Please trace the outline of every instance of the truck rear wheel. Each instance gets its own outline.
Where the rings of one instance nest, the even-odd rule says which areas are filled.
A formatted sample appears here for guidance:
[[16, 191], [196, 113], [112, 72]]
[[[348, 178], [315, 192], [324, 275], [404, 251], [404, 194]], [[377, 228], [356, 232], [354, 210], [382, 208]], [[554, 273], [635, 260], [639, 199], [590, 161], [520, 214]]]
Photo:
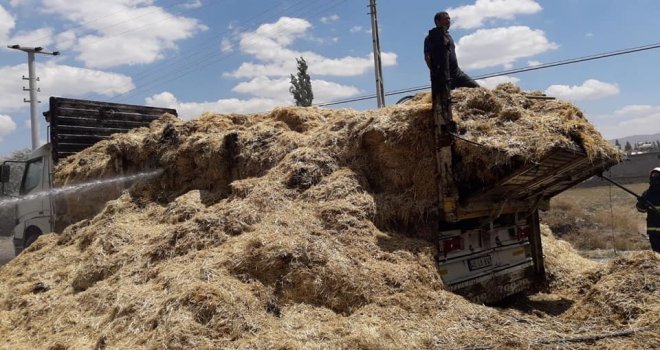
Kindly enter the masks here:
[[41, 230], [36, 227], [32, 226], [27, 229], [26, 230], [24, 236], [24, 249], [27, 249], [31, 244], [35, 242], [42, 233]]

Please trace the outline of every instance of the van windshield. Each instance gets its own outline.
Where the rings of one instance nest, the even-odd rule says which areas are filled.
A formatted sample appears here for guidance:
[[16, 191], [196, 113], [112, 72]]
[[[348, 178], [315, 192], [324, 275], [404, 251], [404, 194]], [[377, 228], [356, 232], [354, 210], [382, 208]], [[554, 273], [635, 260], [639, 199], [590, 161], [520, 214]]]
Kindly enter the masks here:
[[38, 158], [29, 161], [26, 165], [25, 175], [23, 179], [21, 188], [19, 193], [22, 195], [29, 193], [33, 189], [39, 185], [43, 171], [43, 158]]

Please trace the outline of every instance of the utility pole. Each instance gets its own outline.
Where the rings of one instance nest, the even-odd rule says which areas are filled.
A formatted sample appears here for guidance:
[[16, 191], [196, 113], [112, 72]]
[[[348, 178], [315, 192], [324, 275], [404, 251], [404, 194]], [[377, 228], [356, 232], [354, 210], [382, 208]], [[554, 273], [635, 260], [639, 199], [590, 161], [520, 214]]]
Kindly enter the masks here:
[[22, 51], [28, 53], [28, 61], [29, 77], [27, 78], [23, 75], [23, 80], [29, 80], [29, 88], [22, 87], [24, 91], [29, 91], [30, 99], [24, 99], [24, 102], [30, 102], [31, 122], [32, 144], [33, 150], [40, 146], [39, 135], [39, 125], [37, 117], [37, 104], [41, 101], [38, 101], [37, 92], [39, 92], [37, 85], [38, 77], [36, 77], [35, 68], [35, 55], [36, 53], [56, 56], [59, 55], [59, 51], [50, 52], [44, 51], [42, 47], [23, 47], [19, 45], [10, 45], [8, 48]]
[[378, 108], [381, 108], [385, 106], [384, 95], [384, 91], [382, 71], [381, 56], [378, 25], [377, 15], [376, 0], [370, 0], [370, 10], [372, 31], [373, 51], [374, 61], [375, 67], [376, 89], [377, 100]]

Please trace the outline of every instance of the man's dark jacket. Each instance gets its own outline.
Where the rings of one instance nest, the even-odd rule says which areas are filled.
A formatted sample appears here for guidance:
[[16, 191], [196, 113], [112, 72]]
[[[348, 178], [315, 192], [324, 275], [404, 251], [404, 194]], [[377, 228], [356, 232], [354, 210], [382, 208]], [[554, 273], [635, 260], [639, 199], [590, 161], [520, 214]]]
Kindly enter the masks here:
[[660, 210], [660, 178], [654, 178], [648, 190], [643, 193], [637, 204], [638, 211], [639, 210], [647, 213], [647, 231], [650, 240], [651, 246], [653, 250], [660, 253], [660, 214], [647, 207], [652, 204], [656, 209]]
[[460, 69], [458, 63], [456, 54], [454, 41], [450, 34], [443, 28], [436, 27], [430, 30], [428, 35], [425, 39], [424, 44], [424, 53], [431, 53], [431, 69], [432, 81], [435, 73], [437, 74], [445, 68], [445, 62], [448, 61], [448, 66], [450, 82], [452, 89], [459, 87], [478, 87], [479, 85]]
[[648, 190], [643, 193], [640, 199], [637, 204], [637, 207], [647, 212], [647, 229], [649, 232], [658, 232], [660, 235], [660, 215], [654, 211], [646, 208], [649, 205], [644, 202], [647, 201], [658, 209], [660, 209], [660, 183], [655, 184], [651, 184]]

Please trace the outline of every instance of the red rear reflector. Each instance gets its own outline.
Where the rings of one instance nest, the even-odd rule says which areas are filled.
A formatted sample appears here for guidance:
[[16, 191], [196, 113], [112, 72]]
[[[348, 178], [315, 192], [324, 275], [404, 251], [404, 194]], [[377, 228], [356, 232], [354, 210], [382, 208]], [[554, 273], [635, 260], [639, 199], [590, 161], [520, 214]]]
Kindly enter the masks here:
[[531, 232], [531, 228], [528, 226], [519, 226], [517, 232], [518, 236], [518, 240], [523, 240], [528, 238]]
[[445, 255], [453, 251], [459, 250], [463, 250], [464, 248], [463, 244], [463, 240], [460, 236], [455, 238], [443, 240], [443, 251]]

